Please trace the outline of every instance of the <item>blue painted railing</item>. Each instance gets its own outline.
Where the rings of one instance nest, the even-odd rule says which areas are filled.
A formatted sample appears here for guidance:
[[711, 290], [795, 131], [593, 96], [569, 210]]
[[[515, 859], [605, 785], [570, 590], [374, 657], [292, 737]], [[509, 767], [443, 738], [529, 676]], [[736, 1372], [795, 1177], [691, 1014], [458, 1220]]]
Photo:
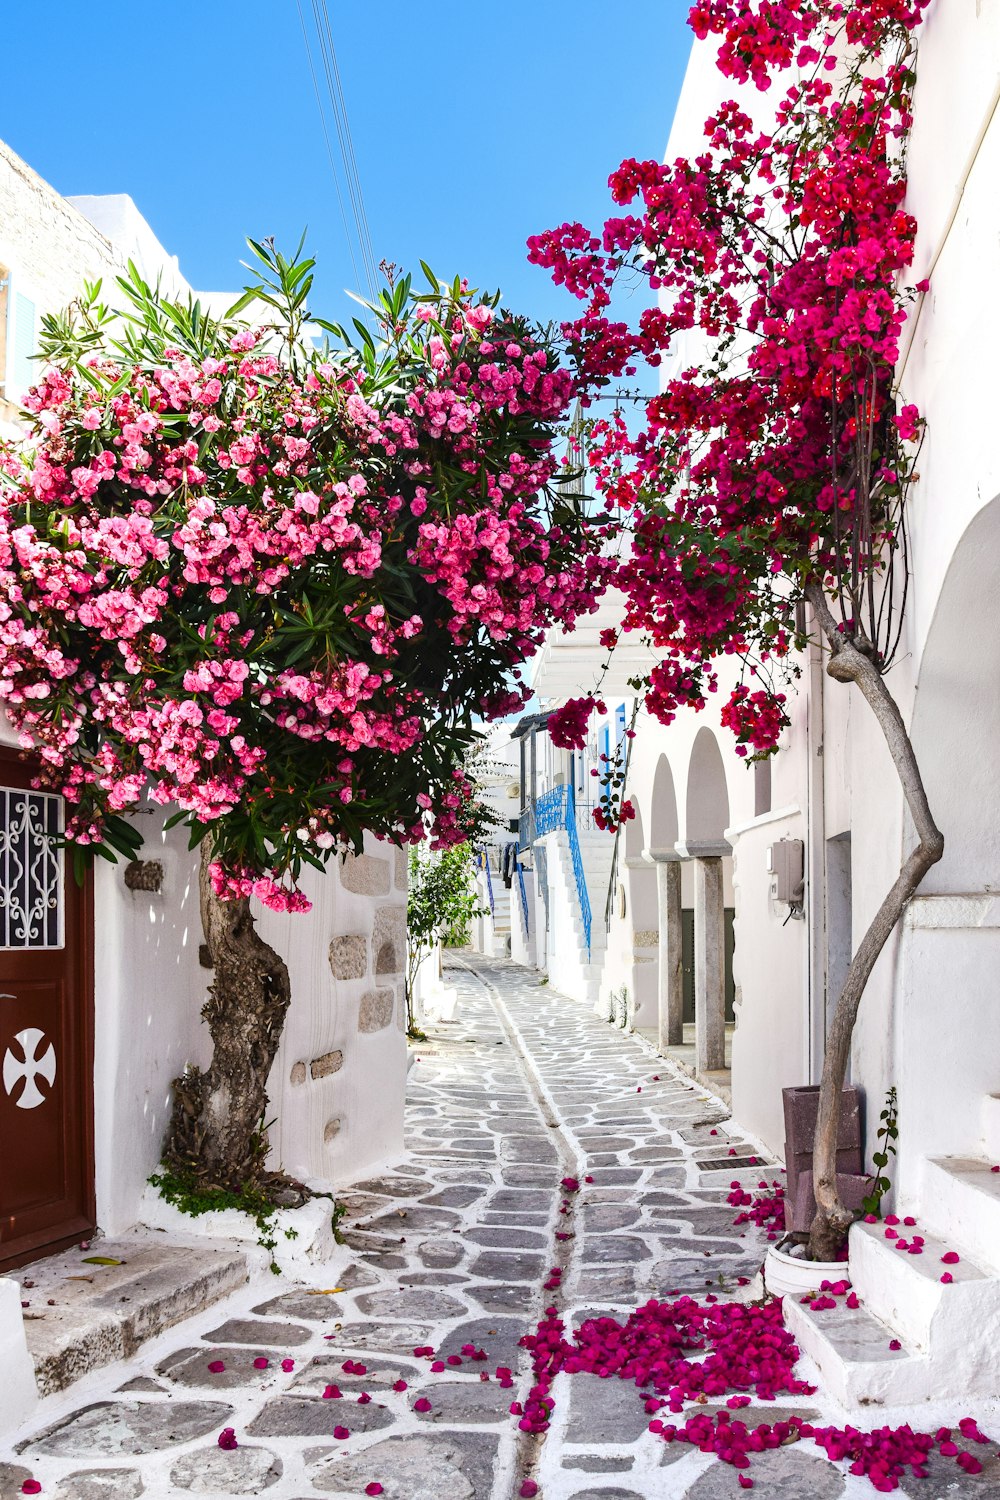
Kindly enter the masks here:
[[491, 915], [495, 915], [495, 904], [488, 853], [483, 849], [477, 856], [476, 862], [481, 870], [485, 871], [488, 898]]
[[564, 829], [567, 833], [574, 876], [589, 958], [591, 951], [592, 923], [592, 910], [585, 875], [577, 827], [574, 787], [565, 784], [551, 789], [538, 798], [535, 807], [535, 820], [536, 834], [540, 835]]
[[528, 902], [523, 867], [518, 860], [516, 866], [517, 876], [524, 926], [525, 939], [529, 938], [529, 919]]

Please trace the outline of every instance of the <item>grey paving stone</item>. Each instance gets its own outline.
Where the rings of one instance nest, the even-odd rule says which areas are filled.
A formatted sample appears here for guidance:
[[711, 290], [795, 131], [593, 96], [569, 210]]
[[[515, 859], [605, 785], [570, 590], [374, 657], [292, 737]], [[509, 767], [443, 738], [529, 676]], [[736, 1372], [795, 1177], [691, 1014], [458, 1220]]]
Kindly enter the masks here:
[[470, 1275], [485, 1280], [492, 1280], [505, 1283], [516, 1282], [529, 1282], [533, 1284], [540, 1280], [546, 1267], [542, 1256], [529, 1254], [509, 1254], [499, 1251], [488, 1251], [479, 1256], [469, 1267]]
[[433, 1342], [431, 1329], [428, 1325], [408, 1323], [385, 1323], [370, 1321], [346, 1325], [338, 1338], [343, 1347], [354, 1350], [381, 1350], [387, 1352], [411, 1353], [413, 1348]]
[[[328, 1354], [317, 1356], [297, 1374], [291, 1385], [291, 1389], [304, 1395], [321, 1395], [328, 1385], [335, 1385], [344, 1391], [367, 1392], [389, 1391], [397, 1381], [404, 1380], [411, 1386], [422, 1378], [424, 1372], [415, 1364], [402, 1360], [389, 1360], [367, 1357], [362, 1361], [356, 1361], [346, 1352], [333, 1350]], [[365, 1365], [365, 1373], [361, 1375], [343, 1371], [344, 1361]]]
[[424, 1198], [420, 1201], [426, 1205], [460, 1209], [468, 1207], [475, 1202], [485, 1196], [485, 1189], [481, 1187], [456, 1185], [443, 1188]]
[[[595, 1168], [592, 1175], [596, 1184], [636, 1185], [641, 1180], [642, 1172], [638, 1169], [618, 1167]], [[683, 1172], [680, 1179], [683, 1180]]]
[[0, 1462], [0, 1500], [21, 1500], [23, 1483], [33, 1478], [32, 1471], [19, 1465]]
[[400, 1279], [400, 1286], [405, 1287], [431, 1287], [460, 1286], [467, 1282], [468, 1278], [464, 1273], [448, 1271], [429, 1271], [403, 1275]]
[[490, 1248], [533, 1249], [544, 1249], [547, 1244], [547, 1237], [539, 1232], [521, 1228], [486, 1227], [469, 1230], [462, 1236], [466, 1241]]
[[221, 1343], [263, 1345], [273, 1349], [282, 1349], [299, 1346], [310, 1341], [314, 1336], [314, 1330], [288, 1321], [244, 1319], [230, 1319], [220, 1326], [202, 1335], [206, 1342]]
[[501, 1312], [514, 1311], [526, 1314], [535, 1302], [538, 1295], [533, 1286], [522, 1284], [507, 1285], [497, 1283], [493, 1284], [469, 1285], [466, 1289], [469, 1296], [481, 1306], [492, 1312]]
[[584, 1206], [582, 1213], [583, 1227], [587, 1233], [629, 1228], [639, 1220], [640, 1216], [639, 1208], [624, 1204], [594, 1204]]
[[147, 1393], [162, 1392], [167, 1389], [162, 1383], [150, 1377], [142, 1376], [131, 1379], [117, 1388], [118, 1393]]
[[374, 1193], [393, 1198], [419, 1197], [427, 1191], [427, 1184], [423, 1176], [389, 1176], [375, 1177], [352, 1185], [352, 1191]]
[[648, 1187], [657, 1188], [682, 1188], [685, 1184], [686, 1173], [684, 1167], [679, 1166], [675, 1167], [656, 1167], [650, 1171], [646, 1181]]
[[73, 1458], [131, 1456], [157, 1452], [203, 1436], [213, 1429], [221, 1429], [232, 1414], [232, 1407], [225, 1403], [206, 1400], [178, 1402], [99, 1402], [80, 1409], [52, 1424], [36, 1436], [18, 1445], [18, 1451], [26, 1454]]
[[[846, 1477], [840, 1470], [826, 1460], [804, 1452], [796, 1445], [753, 1456], [747, 1475], [754, 1480], [754, 1489], [769, 1500], [839, 1500], [845, 1491]], [[687, 1491], [687, 1500], [741, 1500], [746, 1492], [739, 1486], [737, 1469], [720, 1461], [714, 1461]]]
[[596, 1489], [590, 1488], [574, 1492], [573, 1500], [648, 1500], [640, 1491], [618, 1487], [611, 1488], [604, 1487]]
[[640, 1238], [623, 1234], [616, 1235], [596, 1236], [588, 1235], [583, 1239], [582, 1260], [585, 1265], [635, 1263], [652, 1258], [653, 1253], [649, 1245]]
[[525, 1137], [515, 1137], [505, 1141], [503, 1147], [504, 1160], [509, 1163], [524, 1164], [548, 1164], [555, 1165], [559, 1162], [558, 1152], [548, 1139]]
[[359, 1404], [356, 1397], [326, 1400], [291, 1395], [276, 1397], [269, 1401], [245, 1428], [249, 1436], [270, 1438], [333, 1436], [334, 1427], [341, 1424], [351, 1432], [373, 1432], [392, 1425], [396, 1419], [393, 1412], [375, 1400], [366, 1404]]
[[530, 1189], [504, 1189], [495, 1193], [490, 1197], [487, 1207], [495, 1211], [519, 1213], [524, 1212], [548, 1212], [551, 1207], [551, 1193]]
[[361, 1221], [354, 1227], [360, 1231], [391, 1235], [396, 1234], [404, 1235], [453, 1229], [461, 1220], [456, 1212], [442, 1208], [426, 1207], [420, 1204], [381, 1215], [376, 1218]]
[[324, 1493], [363, 1494], [367, 1484], [374, 1480], [382, 1483], [384, 1500], [471, 1500], [490, 1500], [496, 1439], [493, 1434], [461, 1433], [441, 1434], [428, 1432], [395, 1436], [367, 1447], [363, 1453], [355, 1456], [334, 1454], [318, 1459], [308, 1472], [315, 1489]]
[[[256, 1306], [251, 1310], [256, 1314], [262, 1316], [272, 1315], [318, 1322], [340, 1319], [344, 1316], [342, 1304], [333, 1296], [314, 1293], [305, 1288], [282, 1294]], [[336, 1284], [342, 1287], [339, 1277]]]
[[[281, 1370], [281, 1363], [284, 1353], [261, 1345], [231, 1347], [186, 1347], [173, 1352], [157, 1365], [157, 1373], [166, 1377], [172, 1384], [221, 1392], [232, 1389], [258, 1387]], [[260, 1357], [270, 1360], [269, 1368], [262, 1370], [254, 1367], [254, 1360]], [[208, 1364], [222, 1361], [225, 1367], [222, 1371], [211, 1371]]]
[[421, 1394], [431, 1400], [432, 1406], [429, 1412], [416, 1414], [419, 1419], [431, 1423], [443, 1423], [508, 1424], [510, 1420], [509, 1408], [512, 1391], [502, 1387], [494, 1380], [483, 1382], [477, 1378], [458, 1381], [438, 1381], [422, 1390]]
[[618, 1152], [632, 1149], [637, 1145], [634, 1138], [609, 1134], [594, 1134], [589, 1132], [577, 1131], [577, 1138], [588, 1152]]
[[362, 1255], [360, 1258], [370, 1265], [375, 1266], [384, 1271], [393, 1271], [406, 1270], [408, 1263], [406, 1257], [400, 1254], [380, 1251]]
[[437, 1351], [440, 1358], [456, 1355], [462, 1357], [462, 1345], [473, 1345], [476, 1351], [484, 1350], [488, 1357], [487, 1362], [466, 1360], [465, 1368], [477, 1374], [481, 1370], [493, 1371], [498, 1363], [514, 1368], [524, 1353], [518, 1341], [529, 1330], [522, 1319], [504, 1318], [493, 1316], [464, 1322], [451, 1331], [441, 1343]]
[[564, 1469], [600, 1474], [609, 1473], [620, 1473], [630, 1470], [632, 1466], [632, 1458], [592, 1455], [563, 1457], [562, 1465]]
[[364, 1265], [353, 1264], [337, 1275], [336, 1284], [346, 1291], [377, 1284], [378, 1278], [374, 1272]]
[[179, 1488], [195, 1494], [224, 1494], [228, 1496], [255, 1495], [263, 1492], [281, 1479], [283, 1466], [280, 1458], [268, 1449], [241, 1443], [235, 1450], [224, 1450], [217, 1447], [197, 1450], [178, 1459], [170, 1470], [171, 1481]]
[[451, 1240], [428, 1240], [421, 1243], [416, 1253], [422, 1264], [431, 1269], [450, 1269], [459, 1264], [465, 1254], [461, 1241], [456, 1238]]
[[80, 1470], [64, 1476], [57, 1485], [53, 1493], [53, 1500], [135, 1500], [144, 1493], [142, 1477], [138, 1471], [131, 1469], [104, 1469], [100, 1470]]
[[569, 1420], [566, 1435], [567, 1441], [573, 1443], [632, 1443], [647, 1430], [650, 1418], [644, 1407], [645, 1396], [634, 1382], [613, 1377], [604, 1378], [590, 1373], [580, 1373], [572, 1376], [569, 1383]]
[[959, 1448], [970, 1452], [983, 1466], [980, 1474], [966, 1474], [953, 1459], [948, 1459], [936, 1452], [927, 1464], [928, 1478], [922, 1479], [909, 1475], [900, 1481], [899, 1493], [915, 1500], [919, 1497], [923, 1500], [997, 1500], [1000, 1495], [1000, 1465], [996, 1443], [983, 1445], [973, 1442], [964, 1442], [956, 1430], [952, 1435]]
[[359, 1295], [355, 1299], [360, 1312], [378, 1319], [418, 1319], [441, 1320], [459, 1317], [467, 1312], [467, 1305], [456, 1297], [443, 1292], [418, 1288], [409, 1290], [370, 1292]]

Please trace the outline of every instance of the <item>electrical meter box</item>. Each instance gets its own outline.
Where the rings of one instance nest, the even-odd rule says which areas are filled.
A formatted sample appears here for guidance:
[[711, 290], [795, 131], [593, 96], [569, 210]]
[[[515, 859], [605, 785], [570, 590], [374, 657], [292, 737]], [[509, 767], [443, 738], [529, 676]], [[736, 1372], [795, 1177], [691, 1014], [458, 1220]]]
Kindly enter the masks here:
[[771, 898], [780, 903], [800, 906], [803, 900], [804, 888], [804, 846], [801, 840], [783, 839], [769, 847], [767, 853], [767, 868], [771, 875]]

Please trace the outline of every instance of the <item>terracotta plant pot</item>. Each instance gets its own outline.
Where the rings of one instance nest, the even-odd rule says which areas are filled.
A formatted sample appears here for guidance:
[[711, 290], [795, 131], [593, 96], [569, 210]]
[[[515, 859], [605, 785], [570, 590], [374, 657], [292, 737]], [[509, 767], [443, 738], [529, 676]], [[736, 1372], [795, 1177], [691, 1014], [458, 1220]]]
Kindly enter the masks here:
[[846, 1262], [837, 1261], [831, 1262], [811, 1261], [806, 1258], [806, 1246], [795, 1246], [790, 1250], [781, 1250], [772, 1246], [767, 1251], [763, 1272], [766, 1289], [771, 1295], [800, 1297], [809, 1292], [818, 1292], [823, 1281], [842, 1281], [848, 1274]]

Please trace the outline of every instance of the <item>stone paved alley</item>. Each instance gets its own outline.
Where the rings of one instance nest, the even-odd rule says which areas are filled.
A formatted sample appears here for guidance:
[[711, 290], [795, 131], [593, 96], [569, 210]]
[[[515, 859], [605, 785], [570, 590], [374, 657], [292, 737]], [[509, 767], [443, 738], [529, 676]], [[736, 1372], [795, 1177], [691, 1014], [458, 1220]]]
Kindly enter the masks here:
[[[362, 1495], [375, 1483], [388, 1500], [509, 1500], [530, 1477], [543, 1500], [718, 1500], [742, 1494], [735, 1470], [685, 1445], [665, 1443], [647, 1430], [650, 1419], [634, 1384], [584, 1375], [557, 1377], [552, 1429], [540, 1438], [520, 1434], [508, 1405], [530, 1385], [528, 1360], [518, 1341], [554, 1299], [569, 1320], [590, 1309], [622, 1315], [650, 1296], [673, 1291], [750, 1295], [764, 1245], [757, 1230], [735, 1229], [726, 1194], [734, 1176], [756, 1185], [765, 1164], [734, 1169], [754, 1148], [724, 1128], [719, 1104], [663, 1063], [639, 1040], [612, 1029], [514, 964], [463, 957], [448, 975], [461, 994], [458, 1020], [434, 1030], [409, 1076], [409, 1156], [345, 1194], [343, 1259], [317, 1271], [314, 1286], [260, 1280], [147, 1346], [131, 1361], [98, 1370], [44, 1404], [30, 1434], [0, 1454], [0, 1500], [14, 1497], [32, 1476], [54, 1500], [124, 1500], [138, 1497], [267, 1495], [273, 1500]], [[756, 1493], [783, 1500], [825, 1500], [875, 1493], [805, 1442], [754, 1459]], [[902, 1491], [926, 1497], [1000, 1497], [993, 1445], [982, 1475], [968, 1476], [953, 1468]], [[775, 1420], [777, 1411], [836, 1416], [818, 1398], [742, 1409], [742, 1419]], [[564, 1215], [561, 1179], [569, 1174], [583, 1185]], [[546, 1292], [541, 1285], [554, 1264], [563, 1268], [561, 1289]], [[220, 1448], [217, 1436], [233, 1427], [238, 1447]], [[432, 1345], [444, 1369], [412, 1351]], [[463, 1345], [486, 1351], [486, 1363], [462, 1355]], [[495, 1378], [498, 1365], [513, 1370], [513, 1384]]]

